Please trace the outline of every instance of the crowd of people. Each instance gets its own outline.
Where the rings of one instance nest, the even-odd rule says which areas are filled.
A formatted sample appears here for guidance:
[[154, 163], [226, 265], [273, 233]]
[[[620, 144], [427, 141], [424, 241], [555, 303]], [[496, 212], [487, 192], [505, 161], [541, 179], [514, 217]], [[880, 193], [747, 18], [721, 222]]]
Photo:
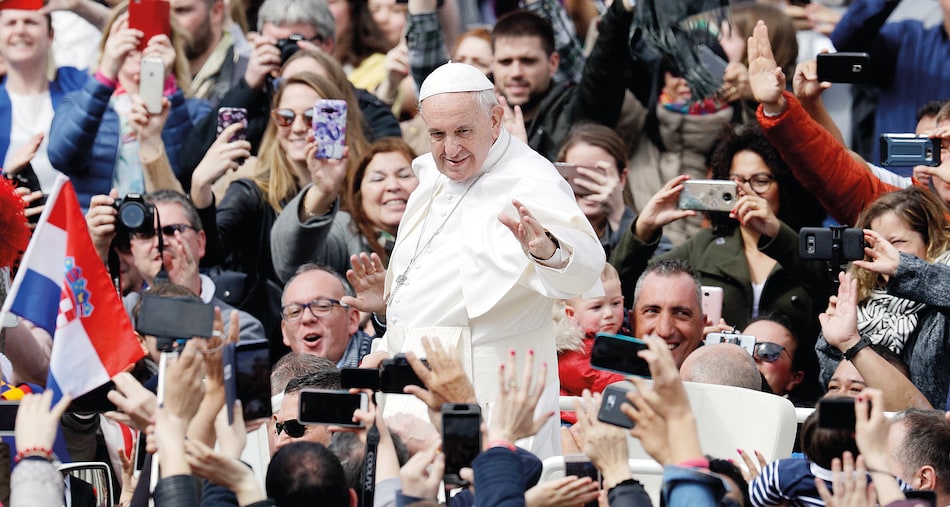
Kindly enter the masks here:
[[[26, 319], [4, 314], [0, 344], [0, 399], [20, 399], [13, 432], [12, 475], [0, 466], [0, 503], [17, 506], [87, 505], [98, 494], [121, 506], [425, 506], [429, 505], [558, 506], [741, 505], [873, 506], [950, 505], [950, 271], [950, 82], [941, 63], [950, 57], [950, 4], [941, 1], [942, 23], [887, 19], [901, 1], [816, 2], [687, 0], [555, 1], [379, 0], [0, 0], [0, 150], [3, 217], [13, 216], [0, 241], [14, 245], [18, 231], [35, 228], [61, 175], [70, 177], [95, 252], [108, 269], [133, 324], [183, 316], [149, 314], [148, 301], [163, 297], [214, 308], [213, 337], [178, 340], [137, 332], [145, 357], [111, 379], [107, 413], [76, 408], [69, 394], [55, 402], [48, 374], [55, 337]], [[765, 457], [755, 449], [708, 457], [687, 391], [689, 381], [752, 390], [813, 411], [801, 425], [793, 455]], [[272, 413], [256, 419], [261, 403], [227, 405], [234, 345], [261, 343], [270, 357], [254, 371], [270, 388]], [[637, 338], [652, 380], [591, 366], [592, 352], [601, 334]], [[366, 400], [343, 425], [306, 423], [307, 392], [346, 389]], [[869, 53], [864, 82], [849, 85], [819, 81], [816, 47]], [[910, 167], [880, 167], [876, 135], [914, 132], [936, 162]], [[68, 449], [70, 461], [104, 461], [116, 491], [101, 491], [57, 470], [55, 449]], [[736, 185], [722, 212], [683, 207], [683, 190], [702, 178]], [[418, 380], [395, 392], [351, 385], [353, 377], [406, 363]], [[627, 464], [633, 439], [664, 469], [660, 492], [645, 487]], [[541, 480], [549, 459], [575, 454], [590, 462], [597, 475]], [[838, 266], [805, 250], [836, 250], [843, 227], [857, 228], [858, 258]], [[854, 428], [829, 429], [820, 414], [824, 400], [853, 400]], [[629, 430], [598, 418], [607, 387], [622, 387]], [[148, 34], [136, 12], [145, 1], [169, 7], [166, 33]], [[460, 443], [449, 414], [454, 406], [480, 416], [483, 428]], [[19, 268], [16, 260], [0, 270], [0, 304]], [[120, 210], [131, 203], [147, 211], [145, 224], [130, 224]], [[325, 131], [345, 132], [335, 155], [326, 155]], [[241, 461], [258, 447], [268, 450], [257, 471]], [[476, 446], [475, 458], [458, 464], [458, 447]], [[330, 103], [345, 115], [336, 123], [321, 113]], [[146, 442], [147, 456], [136, 464], [135, 441]], [[930, 491], [932, 501], [913, 500], [912, 490]], [[158, 104], [146, 95], [160, 87]]]

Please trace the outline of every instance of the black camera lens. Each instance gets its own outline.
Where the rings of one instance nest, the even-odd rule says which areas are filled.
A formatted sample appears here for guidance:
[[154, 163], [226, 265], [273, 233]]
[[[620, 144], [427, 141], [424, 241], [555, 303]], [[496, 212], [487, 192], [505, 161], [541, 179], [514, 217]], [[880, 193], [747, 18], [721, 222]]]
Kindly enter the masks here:
[[293, 34], [287, 38], [277, 40], [276, 47], [280, 50], [281, 58], [281, 63], [282, 65], [288, 61], [300, 48], [296, 43], [305, 39], [301, 34]]
[[124, 206], [120, 210], [119, 219], [123, 226], [130, 230], [138, 230], [143, 225], [146, 213], [145, 214], [144, 206], [138, 203], [131, 202]]
[[732, 201], [734, 199], [733, 198], [732, 194], [728, 193], [724, 193], [722, 198], [724, 202], [726, 202], [727, 203]]

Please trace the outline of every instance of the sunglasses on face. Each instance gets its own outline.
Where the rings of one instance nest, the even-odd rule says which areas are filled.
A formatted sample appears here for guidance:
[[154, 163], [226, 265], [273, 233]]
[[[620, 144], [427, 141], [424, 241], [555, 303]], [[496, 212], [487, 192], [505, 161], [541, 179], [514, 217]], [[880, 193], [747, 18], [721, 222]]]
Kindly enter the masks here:
[[301, 116], [308, 129], [312, 126], [313, 116], [313, 109], [308, 109], [301, 113], [297, 113], [290, 109], [278, 109], [271, 112], [272, 119], [278, 127], [283, 128], [291, 127], [298, 116]]
[[[196, 227], [186, 224], [171, 224], [161, 227], [162, 234], [167, 237], [173, 237], [176, 232], [183, 233], [189, 229], [197, 231]], [[132, 238], [142, 240], [148, 240], [152, 238], [156, 235], [155, 228], [151, 230], [143, 231], [139, 231], [132, 234]]]
[[762, 361], [770, 363], [777, 361], [781, 356], [783, 352], [787, 352], [785, 348], [781, 345], [769, 342], [757, 342], [753, 349], [753, 357]]
[[286, 431], [287, 435], [292, 438], [299, 438], [303, 436], [306, 430], [305, 426], [295, 419], [291, 419], [283, 422], [279, 422], [275, 423], [277, 436]]

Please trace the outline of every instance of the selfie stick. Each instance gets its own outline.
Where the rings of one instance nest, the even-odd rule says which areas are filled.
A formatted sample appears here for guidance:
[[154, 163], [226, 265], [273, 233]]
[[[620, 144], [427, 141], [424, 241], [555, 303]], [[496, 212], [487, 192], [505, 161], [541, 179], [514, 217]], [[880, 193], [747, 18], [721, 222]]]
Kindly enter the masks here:
[[374, 504], [375, 486], [376, 464], [378, 452], [377, 449], [380, 439], [380, 434], [375, 422], [370, 428], [367, 434], [367, 440], [364, 455], [364, 464], [361, 478], [360, 507], [372, 507]]

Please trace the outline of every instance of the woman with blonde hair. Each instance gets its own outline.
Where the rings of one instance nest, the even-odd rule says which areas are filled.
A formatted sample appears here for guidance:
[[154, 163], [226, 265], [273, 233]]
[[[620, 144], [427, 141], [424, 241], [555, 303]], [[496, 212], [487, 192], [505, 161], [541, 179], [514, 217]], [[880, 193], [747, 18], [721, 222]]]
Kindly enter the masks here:
[[[115, 8], [105, 29], [97, 72], [88, 78], [83, 88], [64, 97], [51, 128], [48, 152], [50, 161], [56, 169], [71, 177], [82, 208], [88, 207], [91, 195], [108, 194], [111, 188], [116, 188], [121, 197], [131, 192], [142, 193], [155, 189], [147, 187], [151, 174], [144, 169], [152, 160], [143, 160], [139, 153], [141, 127], [131, 120], [130, 113], [143, 107], [139, 94], [139, 76], [142, 59], [151, 57], [163, 60], [165, 72], [163, 110], [159, 115], [150, 115], [148, 123], [157, 122], [164, 124], [161, 130], [163, 152], [153, 154], [155, 159], [162, 158], [166, 153], [175, 177], [180, 180], [185, 174], [179, 163], [179, 154], [194, 125], [210, 111], [207, 101], [186, 98], [190, 75], [177, 28], [172, 24], [171, 37], [161, 34], [144, 41], [142, 32], [128, 26], [128, 2], [124, 1]], [[137, 50], [145, 42], [145, 50]]]
[[[235, 306], [250, 313], [262, 321], [269, 336], [279, 336], [281, 280], [276, 275], [271, 259], [271, 229], [278, 215], [303, 188], [315, 189], [300, 212], [307, 216], [320, 216], [336, 213], [340, 208], [340, 196], [346, 174], [365, 148], [365, 141], [359, 126], [362, 122], [358, 106], [331, 81], [315, 74], [305, 72], [283, 78], [272, 101], [271, 117], [263, 136], [254, 177], [232, 181], [215, 213], [211, 185], [226, 172], [235, 168], [238, 159], [249, 154], [250, 144], [245, 141], [228, 142], [233, 131], [225, 129], [195, 170], [191, 192], [193, 201], [202, 214], [203, 225], [209, 233], [208, 255], [224, 257], [223, 268], [247, 275], [243, 282], [244, 292]], [[314, 103], [320, 99], [347, 100], [346, 148], [342, 159], [315, 159], [317, 146], [312, 133]]]

